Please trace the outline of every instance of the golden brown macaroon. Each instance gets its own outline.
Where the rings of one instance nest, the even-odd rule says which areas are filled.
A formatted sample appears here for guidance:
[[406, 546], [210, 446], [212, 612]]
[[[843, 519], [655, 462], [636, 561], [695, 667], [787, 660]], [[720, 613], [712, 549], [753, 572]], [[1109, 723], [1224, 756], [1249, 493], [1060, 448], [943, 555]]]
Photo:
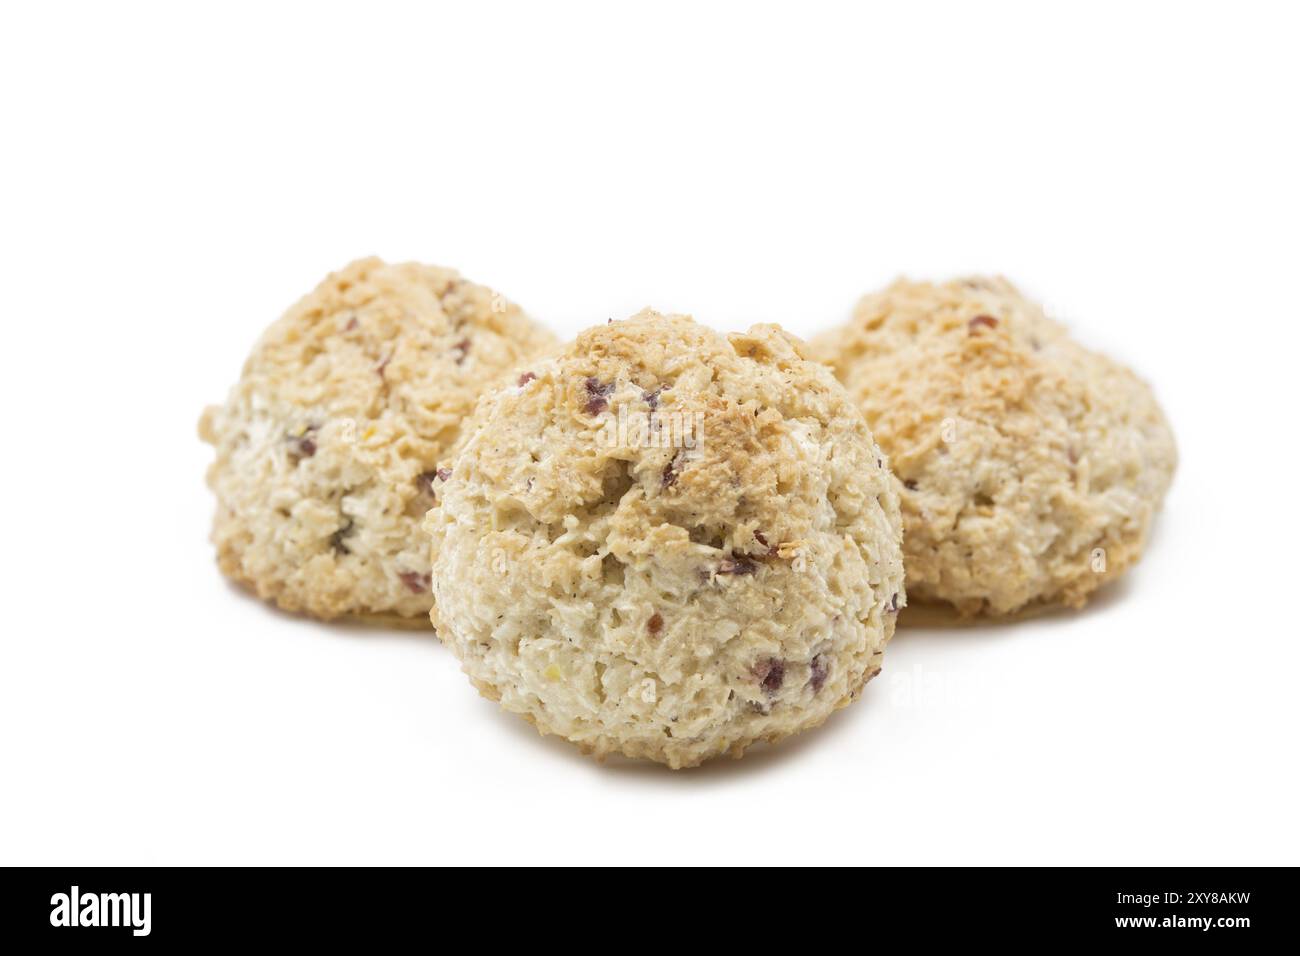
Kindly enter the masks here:
[[222, 572], [285, 609], [329, 619], [343, 615], [425, 625], [431, 602], [427, 538], [420, 528], [425, 513], [434, 503], [433, 483], [460, 437], [462, 422], [481, 392], [515, 364], [554, 344], [552, 336], [491, 290], [462, 279], [452, 270], [412, 263], [392, 266], [373, 258], [355, 262], [328, 277], [268, 329], [254, 349], [225, 405], [208, 407], [200, 422], [200, 436], [217, 449], [207, 479], [218, 500], [212, 534]]
[[688, 319], [649, 312], [587, 331], [553, 359], [532, 364], [517, 382], [485, 396], [450, 475], [434, 484], [441, 504], [430, 512], [436, 628], [483, 695], [598, 757], [614, 752], [684, 768], [818, 725], [857, 696], [877, 672], [903, 598], [898, 497], [859, 410], [827, 368], [803, 358], [802, 343], [771, 325], [724, 337]]
[[1177, 455], [1171, 430], [1149, 387], [1123, 365], [1079, 345], [1004, 278], [970, 278], [938, 284], [901, 280], [861, 301], [848, 325], [813, 340], [811, 352], [832, 367], [862, 407], [872, 431], [889, 458], [902, 500], [908, 593], [913, 602], [947, 602], [963, 614], [1007, 615], [1039, 605], [1082, 606], [1094, 590], [1136, 562], [1175, 469]]

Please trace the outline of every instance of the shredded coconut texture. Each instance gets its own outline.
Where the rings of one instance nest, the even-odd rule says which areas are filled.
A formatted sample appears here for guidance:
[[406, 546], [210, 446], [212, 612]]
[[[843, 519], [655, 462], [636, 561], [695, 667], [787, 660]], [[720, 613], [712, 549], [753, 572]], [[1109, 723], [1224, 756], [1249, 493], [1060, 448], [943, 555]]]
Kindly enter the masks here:
[[[895, 486], [858, 408], [827, 368], [804, 359], [801, 342], [772, 325], [724, 337], [688, 319], [648, 312], [585, 332], [556, 358], [529, 365], [516, 381], [487, 395], [426, 523], [432, 539], [435, 626], [481, 694], [598, 757], [614, 752], [684, 768], [818, 725], [857, 696], [877, 672], [903, 598], [900, 514]], [[669, 437], [687, 434], [686, 423], [698, 423], [693, 449]]]
[[503, 298], [447, 269], [417, 264], [390, 265], [370, 257], [329, 276], [268, 329], [254, 349], [225, 405], [207, 408], [199, 424], [200, 436], [217, 450], [207, 479], [218, 500], [212, 535], [222, 572], [285, 609], [331, 619], [341, 615], [425, 623], [431, 603], [427, 538], [420, 529], [424, 514], [435, 502], [436, 470], [450, 457], [477, 396], [508, 368], [554, 344], [551, 336]]
[[1149, 387], [1125, 367], [1079, 345], [1003, 278], [969, 278], [938, 284], [902, 280], [861, 300], [849, 325], [812, 341], [812, 354], [830, 365], [860, 404], [877, 439], [888, 454], [902, 502], [908, 590], [913, 602], [948, 602], [965, 615], [1007, 615], [1035, 605], [1082, 606], [1093, 591], [1137, 562], [1176, 467], [1177, 454], [1171, 430]]

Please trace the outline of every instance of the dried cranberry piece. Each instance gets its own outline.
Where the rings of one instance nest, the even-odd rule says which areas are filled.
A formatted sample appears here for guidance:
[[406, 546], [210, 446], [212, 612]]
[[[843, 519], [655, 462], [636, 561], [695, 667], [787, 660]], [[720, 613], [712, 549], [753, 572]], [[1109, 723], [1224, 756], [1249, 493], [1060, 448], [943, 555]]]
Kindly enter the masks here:
[[444, 467], [439, 467], [435, 473], [436, 477], [441, 481], [445, 482], [449, 480], [452, 475], [452, 470]]
[[529, 382], [536, 379], [536, 375], [531, 371], [527, 371], [519, 376], [517, 383], [518, 387], [523, 387]]
[[314, 439], [310, 436], [319, 429], [318, 425], [310, 424], [298, 435], [289, 435], [287, 439], [290, 444], [290, 455], [296, 460], [313, 456], [318, 449]]
[[756, 572], [758, 565], [750, 558], [733, 554], [729, 557], [723, 558], [718, 567], [717, 574], [749, 575]]
[[585, 381], [585, 386], [588, 399], [584, 407], [585, 412], [589, 415], [595, 416], [605, 411], [608, 407], [608, 396], [613, 393], [614, 383], [602, 383], [594, 377], [588, 377]]
[[995, 328], [998, 324], [998, 320], [990, 315], [982, 314], [971, 319], [968, 324], [969, 333], [974, 334], [980, 327]]
[[765, 692], [770, 696], [774, 695], [782, 688], [785, 672], [785, 662], [776, 658], [769, 658], [756, 663], [753, 668], [753, 674], [759, 681]]
[[664, 623], [661, 615], [657, 611], [647, 620], [647, 629], [651, 635], [656, 635], [660, 633]]
[[431, 572], [422, 574], [412, 571], [399, 572], [399, 577], [402, 582], [412, 593], [419, 594], [428, 593], [431, 588]]
[[815, 694], [819, 692], [824, 684], [828, 675], [829, 668], [821, 655], [815, 655], [810, 662], [810, 675], [809, 682]]
[[753, 537], [765, 550], [757, 556], [761, 559], [769, 559], [779, 556], [779, 547], [775, 545], [770, 545], [765, 535], [759, 531], [755, 531]]

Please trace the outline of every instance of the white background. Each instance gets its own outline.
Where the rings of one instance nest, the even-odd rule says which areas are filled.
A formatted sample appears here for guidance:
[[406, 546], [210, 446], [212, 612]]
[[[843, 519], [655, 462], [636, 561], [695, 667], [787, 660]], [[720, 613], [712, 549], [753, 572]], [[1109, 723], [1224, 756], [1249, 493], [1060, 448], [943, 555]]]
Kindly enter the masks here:
[[[3, 270], [3, 636], [0, 648], [0, 863], [83, 864], [203, 863], [1300, 863], [1297, 829], [1296, 362], [1300, 206], [1295, 13], [1252, 4], [894, 5], [884, 13], [815, 4], [470, 5], [452, 8], [367, 4], [9, 5], [0, 17], [0, 263]], [[480, 699], [433, 637], [316, 624], [277, 613], [223, 583], [206, 537], [212, 508], [195, 423], [204, 404], [221, 400], [260, 330], [329, 271], [368, 253], [445, 264], [495, 287], [564, 334], [652, 304], [728, 330], [774, 320], [803, 335], [844, 320], [857, 296], [895, 277], [1001, 271], [1049, 305], [1085, 342], [1112, 351], [1153, 382], [1180, 439], [1181, 468], [1143, 565], [1083, 613], [967, 630], [901, 628], [864, 700], [801, 739], [694, 772], [590, 761]]]

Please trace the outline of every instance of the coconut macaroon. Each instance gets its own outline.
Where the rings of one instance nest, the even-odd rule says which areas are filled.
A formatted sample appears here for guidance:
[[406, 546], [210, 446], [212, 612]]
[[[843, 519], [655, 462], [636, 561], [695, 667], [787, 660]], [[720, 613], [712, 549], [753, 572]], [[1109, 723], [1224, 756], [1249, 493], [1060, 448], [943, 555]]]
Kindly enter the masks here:
[[682, 317], [646, 313], [587, 331], [555, 358], [529, 365], [514, 384], [485, 396], [451, 474], [434, 482], [441, 504], [427, 516], [433, 555], [434, 624], [482, 695], [600, 757], [613, 752], [687, 768], [719, 754], [739, 756], [756, 740], [773, 741], [817, 725], [856, 697], [877, 672], [904, 598], [898, 499], [886, 466], [856, 405], [828, 369], [804, 359], [800, 342], [772, 325], [725, 337]]
[[431, 602], [427, 541], [420, 524], [434, 501], [433, 483], [460, 436], [462, 422], [482, 390], [514, 364], [552, 345], [552, 337], [504, 299], [446, 269], [416, 264], [389, 265], [371, 257], [331, 275], [264, 332], [224, 406], [208, 407], [200, 421], [200, 436], [217, 449], [207, 480], [219, 500], [212, 533], [222, 571], [285, 609], [330, 618], [342, 615], [411, 621], [425, 627]]
[[1147, 385], [1125, 367], [1078, 344], [1003, 278], [972, 278], [937, 284], [902, 280], [860, 301], [851, 323], [812, 342], [811, 353], [831, 365], [861, 405], [875, 436], [888, 455], [902, 497], [908, 591], [914, 602], [948, 602], [964, 615], [1008, 615], [1030, 606], [1061, 604], [1079, 608], [1097, 587], [1121, 573], [1138, 559], [1175, 468], [1177, 450], [1168, 424]]

